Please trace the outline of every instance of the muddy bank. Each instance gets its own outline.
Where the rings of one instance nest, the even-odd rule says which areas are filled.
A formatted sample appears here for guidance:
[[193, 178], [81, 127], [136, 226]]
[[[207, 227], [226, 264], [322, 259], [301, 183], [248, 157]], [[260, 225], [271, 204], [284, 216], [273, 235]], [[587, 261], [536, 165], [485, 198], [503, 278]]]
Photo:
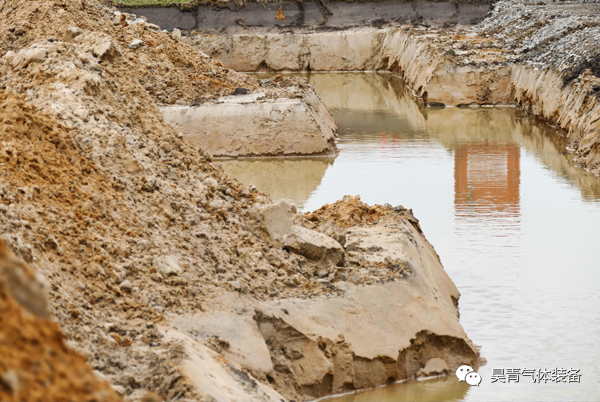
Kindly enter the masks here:
[[[2, 159], [0, 163], [0, 236], [16, 255], [39, 271], [48, 283], [51, 315], [65, 335], [66, 345], [85, 355], [96, 376], [108, 380], [116, 392], [128, 400], [279, 400], [286, 398], [308, 399], [344, 389], [359, 388], [436, 372], [450, 372], [458, 363], [479, 364], [479, 354], [458, 323], [458, 292], [442, 268], [411, 212], [401, 207], [368, 206], [353, 198], [309, 216], [297, 215], [292, 205], [273, 203], [268, 196], [229, 178], [212, 160], [211, 152], [191, 146], [163, 117], [158, 105], [212, 102], [244, 82], [256, 94], [261, 83], [231, 71], [180, 40], [130, 16], [125, 16], [94, 0], [72, 2], [11, 0], [1, 3], [2, 57], [0, 61]], [[346, 326], [344, 316], [354, 311], [361, 317], [382, 316], [369, 337]], [[206, 318], [212, 332], [206, 337], [197, 329], [186, 330], [185, 323], [196, 314]], [[418, 318], [397, 322], [387, 316], [387, 310], [403, 306]], [[184, 85], [181, 93], [162, 85], [169, 72]], [[340, 318], [331, 328], [321, 323], [332, 318], [323, 311], [325, 305], [337, 310]], [[301, 342], [285, 337], [287, 326], [304, 335]], [[312, 373], [303, 372], [299, 360], [318, 364]], [[388, 330], [395, 335], [392, 343], [373, 343], [373, 335], [389, 340]], [[369, 295], [376, 291], [387, 295], [380, 303]], [[64, 374], [74, 385], [83, 374]], [[275, 85], [273, 95], [294, 89]], [[313, 320], [304, 313], [313, 310], [322, 317]], [[189, 58], [168, 50], [171, 45]], [[345, 364], [336, 358], [355, 359]], [[234, 334], [226, 329], [243, 328]], [[287, 303], [284, 312], [277, 303]]]
[[[226, 173], [248, 186], [253, 185], [258, 189], [268, 193], [273, 199], [284, 200], [295, 205], [301, 210], [312, 192], [316, 190], [329, 166], [333, 164], [335, 158], [292, 158], [262, 159], [252, 158], [250, 159], [239, 159], [219, 160], [218, 162], [223, 168]], [[285, 178], [294, 176], [296, 180], [282, 180], [278, 177], [273, 175], [260, 175], [264, 170], [283, 172], [281, 176]]]
[[[189, 347], [203, 343], [252, 374], [255, 378], [265, 380], [289, 400], [304, 400], [357, 389], [375, 387], [392, 381], [450, 373], [462, 364], [480, 365], [477, 349], [466, 336], [459, 323], [456, 305], [459, 297], [457, 289], [442, 268], [436, 253], [421, 233], [418, 221], [406, 209], [364, 205], [359, 198], [347, 197], [342, 201], [324, 207], [315, 213], [295, 217], [295, 223], [282, 215], [265, 223], [267, 231], [288, 226], [279, 235], [289, 236], [283, 247], [308, 256], [326, 244], [325, 240], [309, 239], [310, 227], [332, 235], [341, 242], [325, 253], [320, 263], [302, 267], [303, 275], [308, 275], [334, 290], [333, 294], [306, 298], [297, 297], [260, 301], [244, 292], [222, 294], [204, 305], [203, 311], [186, 316], [172, 316], [172, 324], [177, 330], [165, 329], [165, 335], [178, 339]], [[187, 363], [190, 370], [195, 366], [193, 353]]]
[[[242, 95], [223, 97], [214, 102], [209, 102], [196, 106], [162, 106], [161, 111], [165, 120], [181, 133], [186, 140], [199, 148], [208, 150], [214, 156], [220, 157], [279, 156], [334, 156], [338, 153], [335, 143], [338, 128], [329, 110], [310, 86], [303, 79], [297, 79], [279, 77], [272, 80], [263, 80], [258, 83], [266, 90], [248, 95]], [[272, 97], [266, 91], [268, 87], [287, 87], [287, 97]]]
[[510, 102], [511, 67], [506, 66], [490, 66], [490, 61], [497, 56], [489, 50], [488, 40], [481, 40], [474, 34], [462, 35], [462, 41], [486, 53], [477, 56], [477, 63], [457, 63], [448, 49], [459, 48], [464, 45], [458, 42], [444, 30], [431, 28], [407, 28], [359, 29], [337, 32], [288, 34], [258, 33], [223, 35], [192, 35], [186, 38], [188, 42], [231, 67], [241, 71], [368, 71], [387, 70], [399, 75], [414, 89], [416, 94], [427, 102], [451, 105], [480, 104], [497, 104]]

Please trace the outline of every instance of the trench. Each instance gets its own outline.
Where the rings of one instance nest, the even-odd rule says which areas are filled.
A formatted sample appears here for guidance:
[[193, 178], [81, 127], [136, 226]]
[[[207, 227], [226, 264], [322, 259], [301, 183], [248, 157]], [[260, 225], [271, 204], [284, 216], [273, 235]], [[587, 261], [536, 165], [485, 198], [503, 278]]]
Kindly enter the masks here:
[[[400, 80], [390, 74], [352, 73], [314, 73], [305, 75], [331, 110], [339, 127], [339, 157], [327, 159], [301, 158], [223, 160], [219, 162], [228, 174], [269, 194], [275, 200], [288, 200], [306, 212], [342, 198], [345, 194], [360, 195], [364, 202], [405, 206], [413, 209], [428, 239], [435, 247], [445, 268], [462, 294], [459, 305], [462, 325], [475, 344], [482, 346], [481, 353], [488, 363], [479, 369], [483, 381], [480, 387], [471, 387], [452, 376], [430, 380], [406, 382], [327, 399], [333, 401], [382, 401], [593, 400], [600, 394], [600, 370], [595, 361], [600, 354], [600, 306], [597, 290], [600, 286], [600, 249], [596, 246], [600, 231], [600, 179], [575, 166], [572, 154], [565, 150], [568, 141], [555, 129], [516, 108], [424, 108]], [[531, 379], [522, 377], [519, 383], [490, 383], [494, 368], [546, 369], [573, 368], [581, 370], [581, 383], [532, 383]]]

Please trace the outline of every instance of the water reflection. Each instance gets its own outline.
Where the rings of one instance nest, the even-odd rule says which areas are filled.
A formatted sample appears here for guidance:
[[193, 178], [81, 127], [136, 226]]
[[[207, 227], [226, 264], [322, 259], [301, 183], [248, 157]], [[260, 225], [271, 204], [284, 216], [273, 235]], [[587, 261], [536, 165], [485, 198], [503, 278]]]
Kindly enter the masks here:
[[315, 191], [322, 179], [328, 167], [333, 163], [333, 159], [325, 158], [274, 158], [272, 159], [232, 159], [219, 161], [226, 173], [247, 185], [255, 185], [258, 189], [271, 195], [273, 200], [285, 200], [294, 204], [301, 209], [311, 193]]
[[454, 155], [455, 205], [457, 216], [486, 219], [491, 215], [507, 216], [518, 217], [519, 213], [520, 157], [520, 149], [515, 143], [466, 143], [456, 147]]
[[[345, 194], [360, 195], [365, 202], [406, 206], [412, 208], [428, 238], [435, 247], [446, 270], [461, 292], [460, 307], [462, 325], [488, 361], [479, 371], [483, 379], [481, 386], [463, 389], [453, 376], [446, 381], [397, 384], [376, 390], [344, 396], [335, 401], [461, 400], [470, 401], [554, 400], [595, 400], [600, 393], [600, 369], [597, 364], [600, 348], [597, 340], [600, 333], [600, 249], [596, 243], [600, 233], [600, 179], [575, 167], [559, 133], [518, 110], [490, 108], [468, 109], [457, 108], [429, 109], [421, 107], [399, 80], [380, 74], [312, 74], [309, 79], [332, 111], [340, 128], [339, 155], [332, 163], [309, 159], [306, 165], [260, 160], [228, 162], [227, 172], [279, 198], [293, 200], [304, 210], [312, 210], [342, 198]], [[533, 368], [578, 367], [583, 374], [582, 384], [490, 384], [492, 368]]]
[[[383, 401], [406, 402], [422, 401], [425, 402], [450, 402], [463, 400], [469, 389], [469, 385], [463, 382], [459, 383], [455, 377], [445, 377], [419, 381], [412, 381], [389, 385], [364, 392], [357, 392], [343, 396], [345, 402], [364, 402]], [[331, 400], [328, 398], [324, 398], [323, 401]]]

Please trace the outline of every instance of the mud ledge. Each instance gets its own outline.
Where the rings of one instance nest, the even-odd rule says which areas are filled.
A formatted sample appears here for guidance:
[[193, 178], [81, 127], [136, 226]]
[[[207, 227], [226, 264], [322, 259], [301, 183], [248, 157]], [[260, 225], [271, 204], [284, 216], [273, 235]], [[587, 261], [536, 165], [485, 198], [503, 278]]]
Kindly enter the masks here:
[[[260, 216], [255, 231], [276, 244], [278, 238], [290, 245], [290, 236], [301, 236], [300, 244], [290, 248], [309, 259], [300, 272], [289, 277], [289, 286], [301, 287], [308, 296], [261, 300], [261, 289], [215, 294], [213, 299], [203, 304], [203, 311], [187, 315], [168, 315], [168, 326], [163, 325], [161, 331], [170, 342], [178, 342], [187, 352], [181, 364], [188, 368], [190, 378], [196, 378], [200, 386], [209, 370], [196, 366], [202, 359], [209, 361], [203, 364], [216, 365], [220, 357], [226, 359], [228, 375], [219, 376], [219, 382], [226, 378], [238, 378], [238, 384], [229, 380], [230, 391], [214, 390], [209, 395], [218, 400], [232, 400], [231, 394], [240, 389], [240, 375], [267, 400], [277, 399], [266, 383], [287, 400], [307, 400], [353, 390], [369, 388], [400, 380], [450, 374], [463, 363], [476, 367], [483, 363], [478, 351], [459, 324], [457, 304], [460, 294], [441, 266], [438, 256], [422, 234], [419, 224], [410, 211], [400, 207], [367, 206], [359, 198], [347, 196], [342, 200], [305, 215], [296, 215], [292, 223], [285, 203], [257, 210]], [[322, 284], [330, 289], [330, 293], [310, 296], [312, 286], [296, 285], [306, 280]], [[333, 247], [323, 254], [316, 250]], [[340, 240], [343, 248], [335, 242], [332, 238]]]
[[297, 156], [334, 156], [338, 153], [335, 142], [337, 134], [337, 127], [329, 110], [319, 98], [311, 87], [304, 83], [303, 88], [288, 98], [268, 99], [266, 92], [258, 92], [248, 95], [223, 97], [214, 102], [209, 102], [198, 106], [166, 105], [160, 107], [164, 119], [183, 135], [185, 139], [198, 148], [208, 150], [214, 157], [248, 157]]

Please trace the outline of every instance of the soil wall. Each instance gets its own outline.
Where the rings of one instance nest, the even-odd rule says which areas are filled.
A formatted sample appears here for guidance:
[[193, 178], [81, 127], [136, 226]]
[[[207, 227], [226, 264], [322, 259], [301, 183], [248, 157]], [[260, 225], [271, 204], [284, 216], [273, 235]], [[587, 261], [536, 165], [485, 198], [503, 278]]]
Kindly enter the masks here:
[[[176, 7], [130, 8], [122, 8], [123, 11], [147, 17], [148, 21], [170, 31], [175, 28], [186, 30], [196, 29], [205, 30], [212, 30], [216, 32], [235, 31], [255, 26], [279, 28], [300, 27], [319, 27], [327, 29], [354, 26], [380, 26], [391, 23], [450, 24], [470, 25], [481, 22], [492, 9], [491, 1], [439, 1], [411, 0], [413, 1], [343, 2], [303, 1], [293, 2], [260, 3], [252, 2], [239, 9], [233, 2], [225, 6], [200, 6], [191, 10], [182, 10]], [[282, 16], [278, 14], [281, 6]]]

